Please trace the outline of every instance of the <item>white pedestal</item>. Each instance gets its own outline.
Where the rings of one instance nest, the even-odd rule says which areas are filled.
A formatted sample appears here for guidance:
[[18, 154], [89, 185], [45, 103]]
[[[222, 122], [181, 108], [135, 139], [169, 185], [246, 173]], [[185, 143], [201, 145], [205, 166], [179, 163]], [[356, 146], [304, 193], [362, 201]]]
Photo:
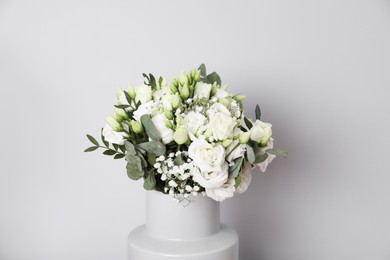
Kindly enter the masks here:
[[220, 224], [220, 212], [219, 203], [209, 198], [200, 196], [195, 197], [191, 197], [191, 201], [187, 206], [187, 202], [177, 203], [171, 197], [155, 191], [150, 191], [147, 195], [147, 201], [146, 224], [138, 227], [129, 233], [128, 240], [128, 259], [131, 260], [232, 260], [238, 260], [238, 236], [235, 230]]

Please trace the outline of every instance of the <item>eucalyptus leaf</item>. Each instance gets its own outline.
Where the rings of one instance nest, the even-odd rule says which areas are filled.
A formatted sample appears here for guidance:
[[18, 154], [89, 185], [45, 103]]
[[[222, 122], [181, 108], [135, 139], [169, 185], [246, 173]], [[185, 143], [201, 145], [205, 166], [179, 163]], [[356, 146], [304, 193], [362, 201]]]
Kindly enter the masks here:
[[141, 122], [148, 136], [153, 140], [160, 140], [161, 138], [161, 136], [159, 132], [155, 126], [150, 116], [146, 114], [145, 114], [141, 116]]
[[266, 153], [256, 153], [256, 159], [254, 163], [255, 164], [261, 163], [265, 161], [268, 157], [268, 154]]
[[248, 161], [252, 164], [254, 163], [256, 159], [254, 151], [252, 147], [248, 145], [246, 145], [247, 157]]
[[107, 150], [102, 153], [105, 155], [111, 156], [117, 153], [115, 152], [117, 151], [112, 150]]
[[94, 145], [99, 146], [99, 144], [97, 140], [92, 136], [88, 134], [86, 135], [87, 137]]
[[237, 177], [240, 171], [243, 161], [243, 157], [240, 157], [234, 160], [234, 165], [230, 167], [229, 168], [229, 178], [233, 178]]
[[207, 75], [207, 77], [208, 81], [212, 84], [216, 82], [219, 85], [221, 85], [221, 79], [219, 75], [215, 72], [210, 73], [212, 74]]
[[138, 156], [132, 155], [127, 154], [126, 156], [127, 166], [126, 165], [127, 173], [128, 177], [133, 180], [138, 180], [144, 176], [144, 172], [142, 167], [141, 160]]
[[155, 174], [154, 170], [151, 170], [146, 178], [145, 178], [143, 186], [145, 190], [153, 190], [155, 188], [156, 184]]
[[155, 140], [153, 141], [147, 142], [136, 145], [148, 153], [152, 153], [156, 155], [157, 156], [164, 155], [166, 151], [166, 148], [164, 144], [159, 141]]
[[148, 161], [149, 165], [154, 165], [156, 161], [156, 155], [153, 153], [149, 153], [148, 156]]
[[206, 77], [206, 68], [205, 64], [201, 64], [198, 69], [199, 71], [200, 69], [200, 73], [202, 77]]
[[84, 150], [84, 152], [90, 152], [95, 150], [99, 148], [99, 146], [94, 146], [90, 147]]
[[288, 157], [288, 152], [284, 150], [278, 149], [270, 149], [266, 150], [266, 152], [277, 156], [281, 156], [285, 158]]
[[255, 111], [256, 119], [259, 120], [261, 119], [261, 111], [259, 105], [256, 105]]
[[125, 148], [128, 154], [132, 155], [136, 155], [135, 147], [134, 146], [131, 142], [127, 141], [125, 141], [124, 144], [125, 144]]

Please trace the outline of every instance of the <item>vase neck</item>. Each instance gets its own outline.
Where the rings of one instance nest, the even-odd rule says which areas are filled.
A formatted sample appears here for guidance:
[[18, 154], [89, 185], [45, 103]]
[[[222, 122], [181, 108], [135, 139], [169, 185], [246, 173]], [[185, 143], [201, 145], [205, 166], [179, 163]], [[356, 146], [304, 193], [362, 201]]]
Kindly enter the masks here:
[[147, 194], [146, 217], [146, 228], [151, 235], [167, 239], [176, 239], [180, 240], [201, 238], [212, 235], [218, 231], [220, 227], [220, 203], [209, 198], [199, 195], [195, 197], [190, 197], [188, 201], [177, 202], [168, 195], [155, 191], [148, 191]]

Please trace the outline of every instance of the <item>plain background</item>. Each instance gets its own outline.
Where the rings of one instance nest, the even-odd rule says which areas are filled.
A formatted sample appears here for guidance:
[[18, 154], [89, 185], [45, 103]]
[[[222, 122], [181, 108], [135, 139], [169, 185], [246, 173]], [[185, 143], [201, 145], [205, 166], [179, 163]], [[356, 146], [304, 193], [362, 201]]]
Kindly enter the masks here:
[[272, 123], [276, 146], [290, 151], [289, 159], [277, 158], [264, 174], [254, 171], [252, 184], [246, 193], [222, 203], [222, 221], [234, 227], [240, 234], [240, 260], [390, 260], [390, 122], [390, 0], [334, 0], [320, 1], [298, 0], [220, 1], [162, 1], [158, 0], [136, 1], [36, 1], [0, 0], [0, 260], [82, 260], [125, 259], [127, 233], [144, 221], [144, 193], [141, 182], [132, 182], [126, 177], [125, 161], [115, 161], [99, 152], [85, 154], [81, 151], [90, 145], [85, 136], [86, 132], [97, 136], [106, 116], [111, 115], [117, 86], [137, 85], [142, 82], [142, 71], [170, 77], [178, 76], [181, 68], [189, 70], [204, 62], [211, 71], [217, 71], [232, 92], [245, 94], [247, 114], [251, 116], [256, 104], [261, 104], [264, 120]]

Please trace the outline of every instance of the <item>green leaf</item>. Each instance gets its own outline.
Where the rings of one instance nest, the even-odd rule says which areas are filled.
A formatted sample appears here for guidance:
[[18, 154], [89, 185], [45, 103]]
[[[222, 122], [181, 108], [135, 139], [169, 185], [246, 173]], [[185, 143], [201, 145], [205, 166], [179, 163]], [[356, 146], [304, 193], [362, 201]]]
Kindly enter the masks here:
[[127, 91], [123, 91], [123, 92], [125, 95], [126, 99], [129, 105], [130, 104], [132, 103], [132, 100], [128, 92]]
[[256, 159], [254, 163], [255, 164], [261, 163], [265, 161], [268, 157], [268, 154], [266, 153], [256, 153]]
[[246, 146], [247, 154], [247, 158], [250, 163], [253, 164], [255, 161], [256, 160], [253, 148], [251, 146], [247, 145]]
[[133, 180], [138, 180], [144, 176], [144, 172], [142, 167], [141, 160], [138, 156], [128, 154], [126, 155], [127, 167], [126, 165], [127, 173], [128, 177]]
[[200, 69], [200, 73], [202, 77], [206, 77], [206, 68], [205, 64], [201, 64], [198, 69], [199, 71]]
[[229, 167], [229, 178], [233, 178], [237, 177], [240, 171], [243, 161], [243, 157], [240, 157], [234, 160], [234, 162], [235, 164], [231, 167]]
[[148, 161], [149, 165], [154, 165], [156, 161], [156, 155], [153, 153], [149, 153], [148, 157]]
[[130, 105], [126, 105], [120, 104], [122, 105], [115, 105], [115, 107], [121, 109], [125, 109], [129, 107], [130, 107]]
[[101, 131], [101, 139], [104, 145], [108, 148], [109, 148], [109, 142], [105, 140], [105, 137], [103, 135], [103, 128]]
[[285, 158], [289, 157], [288, 156], [288, 152], [284, 150], [278, 149], [269, 149], [267, 150], [266, 151], [266, 152], [277, 156], [281, 156]]
[[221, 80], [219, 75], [215, 72], [212, 73], [208, 75], [207, 74], [207, 79], [212, 85], [215, 82], [217, 82], [218, 85], [221, 85]]
[[105, 155], [111, 156], [117, 153], [115, 152], [117, 151], [112, 150], [107, 150], [102, 153]]
[[126, 156], [123, 154], [116, 154], [114, 157], [114, 159], [120, 159]]
[[248, 129], [250, 129], [254, 126], [253, 125], [248, 118], [244, 117], [244, 121]]
[[94, 146], [90, 147], [84, 150], [84, 152], [90, 152], [95, 150], [99, 148], [99, 146]]
[[96, 139], [92, 136], [88, 134], [86, 135], [87, 137], [94, 145], [99, 146], [99, 144]]
[[156, 184], [155, 174], [154, 170], [151, 170], [146, 178], [145, 178], [143, 186], [145, 190], [153, 190], [155, 188]]
[[161, 136], [159, 132], [155, 126], [150, 116], [146, 114], [145, 114], [141, 116], [141, 122], [148, 136], [153, 140], [160, 140], [161, 138]]
[[235, 188], [236, 188], [240, 185], [241, 181], [241, 177], [239, 174], [235, 179]]
[[174, 161], [175, 165], [178, 165], [179, 166], [184, 164], [185, 162], [181, 154], [175, 158]]
[[135, 147], [134, 146], [131, 142], [127, 141], [125, 141], [124, 144], [125, 144], [125, 148], [128, 154], [132, 155], [136, 155]]
[[261, 119], [261, 111], [259, 105], [256, 105], [255, 111], [256, 119], [259, 120]]
[[116, 152], [117, 150], [118, 152], [119, 145], [117, 144], [113, 144], [113, 146]]
[[153, 141], [147, 142], [139, 144], [137, 146], [148, 153], [152, 153], [156, 155], [157, 156], [164, 155], [166, 151], [166, 148], [164, 144], [159, 141], [155, 140]]

